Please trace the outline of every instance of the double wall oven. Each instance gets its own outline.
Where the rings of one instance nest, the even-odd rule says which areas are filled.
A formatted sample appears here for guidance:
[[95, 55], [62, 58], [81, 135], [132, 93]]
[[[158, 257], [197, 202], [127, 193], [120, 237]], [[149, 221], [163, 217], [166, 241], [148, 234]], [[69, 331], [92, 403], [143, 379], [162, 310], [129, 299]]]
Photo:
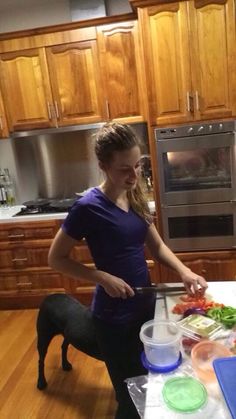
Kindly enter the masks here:
[[158, 169], [159, 173], [164, 240], [169, 247], [175, 251], [214, 249], [223, 249], [236, 247], [236, 154], [235, 125], [234, 121], [219, 122], [215, 121], [210, 123], [186, 125], [168, 128], [155, 129], [155, 133], [158, 161]]

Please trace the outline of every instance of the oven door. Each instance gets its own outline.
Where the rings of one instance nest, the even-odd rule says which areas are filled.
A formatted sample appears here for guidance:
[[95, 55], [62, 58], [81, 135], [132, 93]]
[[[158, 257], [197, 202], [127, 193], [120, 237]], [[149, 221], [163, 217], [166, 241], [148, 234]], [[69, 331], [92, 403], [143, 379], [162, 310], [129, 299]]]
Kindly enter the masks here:
[[228, 201], [234, 199], [235, 177], [235, 146], [234, 133], [230, 132], [229, 133], [213, 134], [199, 136], [169, 139], [164, 139], [156, 141], [157, 149], [160, 186], [162, 204], [171, 205]]
[[164, 239], [165, 243], [174, 251], [180, 251], [222, 249], [229, 249], [235, 247], [236, 243], [236, 204], [232, 202], [227, 203], [219, 203], [195, 205], [182, 206], [162, 207]]

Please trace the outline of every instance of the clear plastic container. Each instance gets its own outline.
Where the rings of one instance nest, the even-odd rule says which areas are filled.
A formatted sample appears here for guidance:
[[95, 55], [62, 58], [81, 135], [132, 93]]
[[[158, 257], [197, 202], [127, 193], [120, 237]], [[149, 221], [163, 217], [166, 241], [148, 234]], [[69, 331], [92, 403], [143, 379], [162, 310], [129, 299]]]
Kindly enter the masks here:
[[218, 323], [214, 320], [205, 316], [198, 314], [193, 314], [189, 316], [178, 322], [178, 326], [179, 325], [184, 335], [192, 338], [196, 340], [207, 339], [211, 340], [214, 339], [221, 334], [224, 330], [221, 324]]
[[143, 324], [140, 331], [140, 338], [144, 345], [144, 350], [147, 361], [152, 365], [158, 368], [169, 367], [176, 364], [179, 360], [180, 354], [181, 332], [176, 322], [173, 321], [163, 320], [158, 321], [152, 320]]

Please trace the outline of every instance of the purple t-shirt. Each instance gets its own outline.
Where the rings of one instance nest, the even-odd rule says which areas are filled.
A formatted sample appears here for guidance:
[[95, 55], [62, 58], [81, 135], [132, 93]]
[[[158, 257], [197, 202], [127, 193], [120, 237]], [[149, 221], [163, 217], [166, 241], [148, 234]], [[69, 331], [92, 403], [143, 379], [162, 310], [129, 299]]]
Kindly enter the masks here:
[[[150, 280], [144, 252], [144, 243], [147, 232], [148, 226], [147, 222], [130, 208], [128, 213], [117, 206], [110, 200], [97, 188], [93, 188], [87, 192], [85, 196], [76, 201], [69, 213], [62, 226], [63, 231], [74, 239], [79, 240], [85, 238], [92, 255], [95, 264], [97, 268], [121, 278], [131, 286], [150, 286]], [[92, 310], [95, 316], [113, 323], [120, 323], [139, 319], [143, 315], [145, 311], [153, 310], [154, 300], [152, 296], [148, 296], [136, 295], [127, 299], [115, 298], [110, 297], [101, 286], [97, 285], [92, 304]]]

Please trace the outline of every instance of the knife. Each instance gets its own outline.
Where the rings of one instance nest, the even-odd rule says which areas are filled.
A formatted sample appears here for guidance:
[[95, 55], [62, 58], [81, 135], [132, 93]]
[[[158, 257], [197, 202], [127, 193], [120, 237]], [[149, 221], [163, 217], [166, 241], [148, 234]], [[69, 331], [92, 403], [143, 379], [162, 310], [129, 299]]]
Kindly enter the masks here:
[[187, 293], [186, 288], [183, 286], [172, 286], [158, 285], [154, 285], [156, 286], [142, 287], [133, 287], [134, 292], [139, 294], [158, 293], [165, 293], [178, 292]]

